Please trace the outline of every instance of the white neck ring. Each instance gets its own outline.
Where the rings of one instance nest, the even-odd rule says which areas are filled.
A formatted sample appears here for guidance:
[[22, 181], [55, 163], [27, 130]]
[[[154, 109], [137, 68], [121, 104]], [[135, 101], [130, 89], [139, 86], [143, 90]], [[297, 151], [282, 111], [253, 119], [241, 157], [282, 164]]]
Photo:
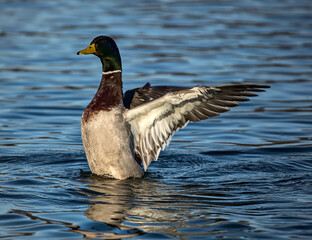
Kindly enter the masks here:
[[111, 74], [114, 73], [118, 73], [122, 71], [120, 70], [113, 70], [115, 71], [102, 72], [103, 75]]

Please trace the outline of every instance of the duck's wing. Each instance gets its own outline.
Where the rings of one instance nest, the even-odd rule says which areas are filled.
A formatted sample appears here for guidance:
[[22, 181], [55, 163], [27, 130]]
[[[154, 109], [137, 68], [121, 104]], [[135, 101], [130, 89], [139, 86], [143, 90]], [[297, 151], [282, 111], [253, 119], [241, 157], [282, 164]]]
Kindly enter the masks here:
[[150, 83], [146, 83], [143, 87], [130, 90], [126, 91], [123, 98], [123, 102], [124, 106], [128, 109], [132, 109], [142, 104], [152, 101], [161, 97], [170, 92], [174, 92], [188, 89], [187, 87], [173, 86], [151, 86]]
[[252, 92], [261, 92], [263, 88], [270, 87], [265, 85], [230, 85], [226, 86], [217, 86], [213, 87], [201, 86], [168, 93], [161, 97], [155, 100], [126, 111], [125, 116], [126, 120], [130, 123], [132, 133], [134, 138], [135, 150], [137, 156], [143, 161], [145, 171], [153, 159], [156, 161], [160, 153], [170, 141], [174, 132], [187, 125], [189, 121], [195, 122], [216, 116], [223, 112], [229, 111], [229, 107], [234, 107], [240, 105], [235, 101], [248, 101], [248, 97], [258, 96]]

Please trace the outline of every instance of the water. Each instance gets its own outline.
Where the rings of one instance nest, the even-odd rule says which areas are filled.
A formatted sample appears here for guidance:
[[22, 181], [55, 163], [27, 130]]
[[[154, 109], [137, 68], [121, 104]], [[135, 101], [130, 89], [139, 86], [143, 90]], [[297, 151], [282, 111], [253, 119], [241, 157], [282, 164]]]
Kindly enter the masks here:
[[[174, 0], [152, 1], [31, 1], [14, 0], [0, 2], [0, 165], [0, 239], [119, 239], [123, 238], [142, 239], [312, 239], [312, 162], [311, 158], [312, 88], [312, 4], [310, 0], [292, 1], [178, 1]], [[234, 83], [270, 84], [272, 88], [220, 117], [190, 125], [175, 135], [170, 145], [157, 162], [152, 163], [144, 179], [120, 181], [104, 179], [90, 174], [81, 144], [80, 131], [80, 116], [95, 92], [101, 76], [100, 62], [93, 56], [77, 56], [76, 52], [86, 47], [94, 37], [102, 34], [114, 36], [122, 54], [125, 90], [141, 86], [148, 81], [155, 85], [164, 84], [190, 86], [201, 84], [216, 85]]]

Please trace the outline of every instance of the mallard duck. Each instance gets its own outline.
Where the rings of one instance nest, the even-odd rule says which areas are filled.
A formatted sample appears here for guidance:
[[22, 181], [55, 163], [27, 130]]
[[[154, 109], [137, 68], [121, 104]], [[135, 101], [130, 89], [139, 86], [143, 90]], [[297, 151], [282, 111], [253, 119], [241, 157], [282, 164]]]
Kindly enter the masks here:
[[[247, 101], [249, 97], [257, 96], [254, 92], [261, 92], [263, 88], [268, 88], [268, 85], [248, 85], [204, 86], [197, 86], [192, 88], [172, 86], [151, 86], [149, 82], [142, 87], [127, 91], [123, 95], [122, 86], [122, 67], [120, 53], [114, 40], [107, 36], [97, 36], [87, 48], [76, 53], [79, 54], [93, 54], [100, 58], [103, 72], [99, 87], [95, 95], [84, 111], [81, 120], [81, 132], [83, 144], [90, 170], [95, 174], [109, 176], [116, 179], [141, 178], [153, 159], [157, 161], [160, 152], [167, 146], [175, 132], [184, 127], [190, 122], [195, 122], [217, 116], [221, 113], [229, 111], [229, 107], [234, 107], [240, 105], [235, 101]], [[143, 163], [144, 172], [141, 167]]]

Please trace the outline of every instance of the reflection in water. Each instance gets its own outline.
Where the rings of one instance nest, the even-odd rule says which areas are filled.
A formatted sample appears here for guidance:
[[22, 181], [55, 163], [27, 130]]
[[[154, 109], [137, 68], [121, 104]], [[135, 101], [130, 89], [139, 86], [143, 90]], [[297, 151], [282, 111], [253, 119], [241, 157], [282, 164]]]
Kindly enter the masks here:
[[[91, 177], [88, 189], [79, 192], [89, 197], [89, 206], [84, 214], [93, 222], [87, 227], [81, 226], [73, 231], [84, 235], [89, 238], [108, 238], [112, 239], [125, 238], [141, 235], [148, 235], [156, 232], [175, 237], [213, 235], [223, 232], [226, 227], [249, 230], [251, 223], [246, 219], [235, 222], [221, 216], [215, 211], [215, 207], [233, 206], [235, 200], [229, 200], [227, 195], [217, 192], [195, 192], [191, 195], [188, 194], [192, 188], [199, 188], [195, 185], [183, 185], [178, 188], [165, 186], [162, 182], [151, 180], [152, 179], [119, 181], [98, 177]], [[197, 221], [191, 222], [187, 221], [194, 215], [198, 217]], [[192, 208], [197, 205], [197, 209]], [[214, 213], [209, 213], [209, 209]]]
[[[90, 177], [90, 183], [88, 189], [82, 190], [79, 192], [89, 197], [89, 206], [84, 215], [95, 223], [85, 228], [83, 226], [73, 232], [81, 233], [88, 238], [108, 239], [116, 239], [133, 237], [144, 234], [141, 230], [131, 228], [123, 225], [122, 223], [127, 215], [127, 211], [131, 208], [130, 201], [131, 197], [133, 197], [133, 186], [125, 181], [117, 181], [113, 179], [109, 179], [96, 176]], [[100, 225], [97, 223], [102, 223], [105, 225]]]
[[133, 198], [133, 185], [129, 184], [123, 182], [105, 179], [104, 181], [100, 178], [93, 178], [91, 183], [88, 189], [89, 190], [87, 194], [92, 197], [90, 200], [91, 204], [85, 214], [88, 218], [92, 220], [106, 223], [110, 225], [114, 225], [119, 227], [131, 206], [129, 204], [129, 199], [132, 195]]
[[[94, 222], [100, 222], [106, 224], [104, 231], [95, 227], [91, 227], [92, 229], [85, 229], [82, 227], [75, 231], [90, 237], [103, 238], [118, 238], [131, 237], [144, 234], [144, 231], [148, 232], [155, 231], [160, 232], [165, 230], [163, 225], [169, 225], [179, 219], [169, 212], [165, 210], [167, 204], [166, 193], [159, 183], [149, 180], [142, 180], [138, 179], [132, 180], [117, 181], [113, 179], [107, 179], [96, 176], [90, 178], [90, 183], [88, 189], [80, 191], [89, 197], [89, 206], [84, 215]], [[116, 233], [111, 233], [114, 232], [111, 228], [115, 229]], [[136, 225], [141, 229], [134, 228]]]

